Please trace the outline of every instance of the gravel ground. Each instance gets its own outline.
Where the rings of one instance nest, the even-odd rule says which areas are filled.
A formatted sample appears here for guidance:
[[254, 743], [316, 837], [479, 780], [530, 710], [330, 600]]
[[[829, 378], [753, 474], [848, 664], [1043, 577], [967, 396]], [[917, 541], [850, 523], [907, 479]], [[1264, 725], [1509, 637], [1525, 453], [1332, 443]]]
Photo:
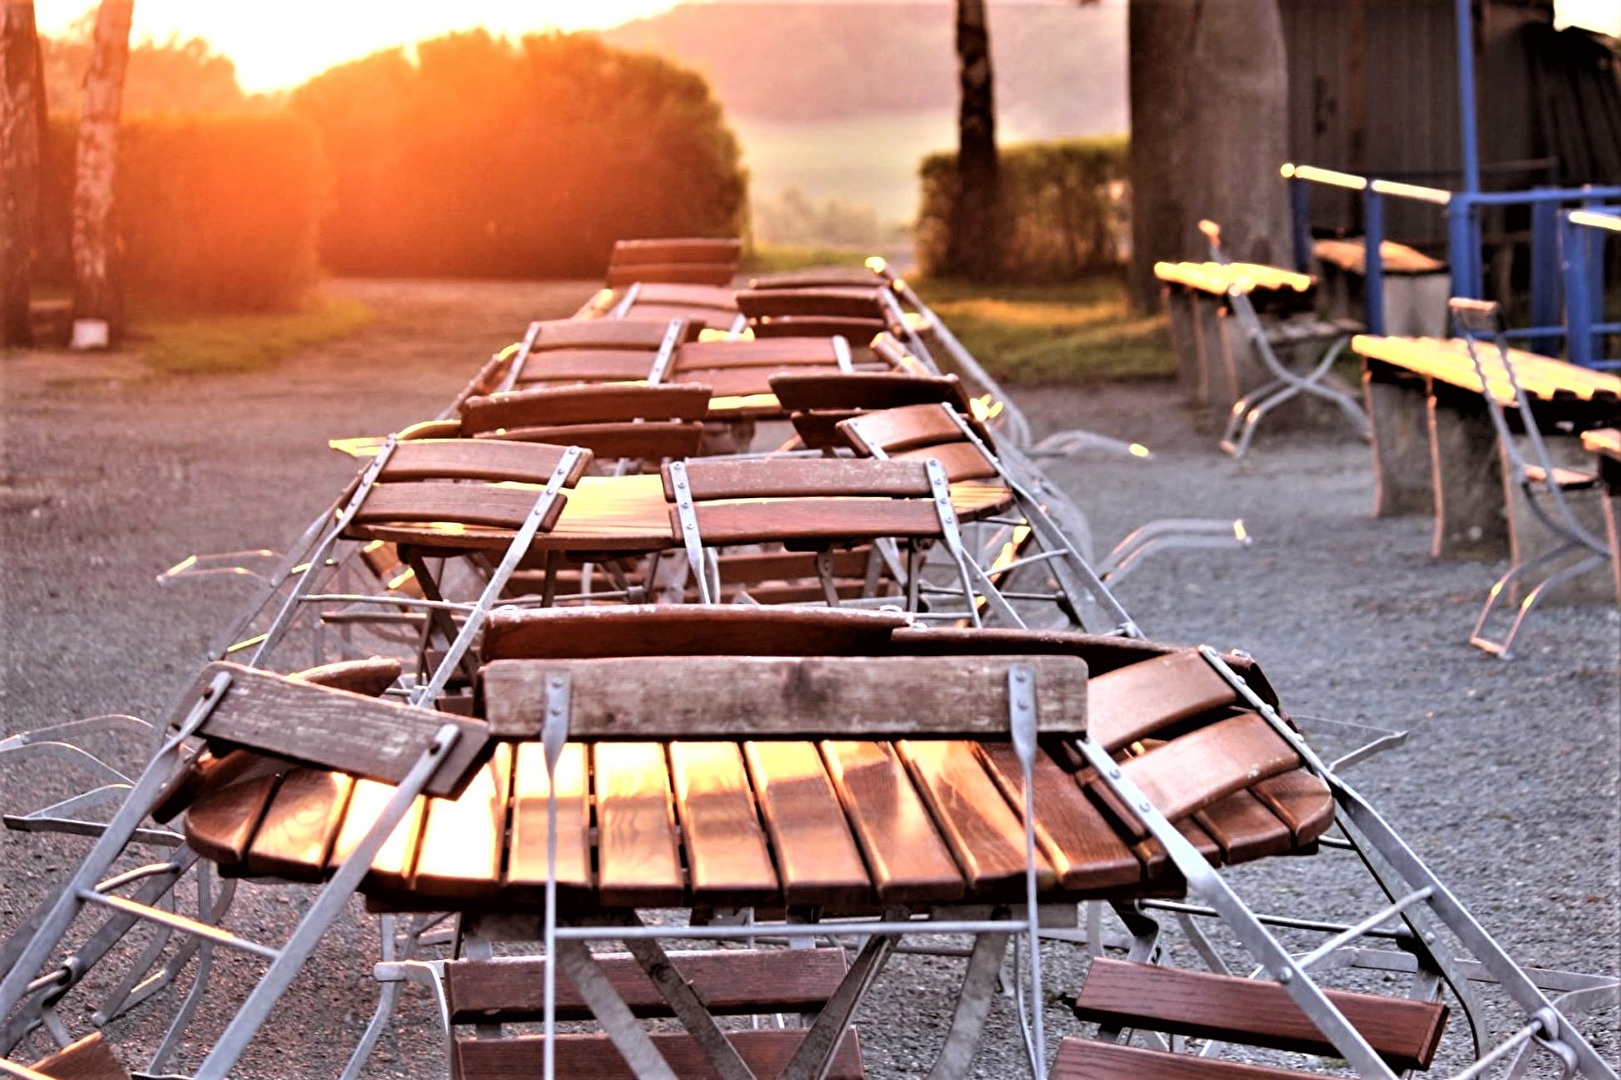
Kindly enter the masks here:
[[[1245, 461], [1228, 460], [1162, 384], [1050, 389], [1019, 395], [1039, 432], [1074, 426], [1149, 444], [1156, 456], [1145, 462], [1092, 451], [1048, 467], [1086, 512], [1101, 546], [1154, 517], [1243, 517], [1256, 541], [1248, 550], [1168, 552], [1148, 561], [1118, 589], [1121, 600], [1151, 637], [1245, 649], [1257, 657], [1294, 715], [1409, 731], [1409, 742], [1356, 767], [1350, 777], [1522, 964], [1611, 973], [1621, 970], [1621, 619], [1611, 604], [1547, 609], [1527, 628], [1518, 660], [1499, 664], [1464, 643], [1479, 600], [1502, 566], [1430, 560], [1427, 520], [1373, 518], [1368, 449], [1341, 431], [1270, 433], [1265, 428]], [[151, 380], [131, 356], [13, 355], [0, 362], [4, 472], [0, 476], [0, 729], [6, 734], [107, 712], [159, 719], [247, 591], [229, 580], [157, 588], [153, 577], [188, 553], [277, 546], [290, 540], [353, 471], [325, 446], [328, 437], [389, 431], [436, 412], [488, 354], [517, 336], [527, 318], [567, 314], [590, 293], [590, 285], [341, 282], [380, 310], [380, 322], [356, 338], [296, 355], [273, 373], [213, 378]], [[376, 997], [367, 972], [376, 952], [374, 923], [356, 906], [279, 1009], [240, 1071], [245, 1076], [335, 1075]], [[889, 966], [860, 1022], [872, 1076], [921, 1076], [942, 1033], [955, 959], [905, 956]], [[82, 840], [0, 831], [0, 939], [15, 927], [84, 848]], [[1326, 857], [1248, 867], [1233, 879], [1257, 903], [1312, 916], [1348, 906], [1351, 879]], [[431, 1003], [412, 990], [367, 1071], [370, 1076], [437, 1076], [443, 1071]], [[85, 775], [55, 761], [0, 761], [0, 808], [12, 814], [87, 787]], [[286, 926], [307, 900], [307, 890], [244, 886], [235, 914], [249, 928]], [[999, 1001], [977, 1068], [984, 1077], [1016, 1073], [1010, 1010]], [[112, 1025], [119, 1047], [141, 1046], [156, 1035], [157, 1002]], [[1049, 995], [1072, 988], [1081, 962], [1077, 948], [1048, 945]], [[1581, 1025], [1612, 1062], [1621, 1056], [1621, 1017], [1613, 1007]], [[196, 1042], [183, 1045], [178, 1065], [189, 1068], [222, 1018], [205, 1005]], [[219, 1001], [258, 965], [218, 959]], [[1047, 1012], [1049, 1038], [1078, 1031], [1056, 1002]], [[107, 739], [96, 750], [140, 759], [136, 741]]]

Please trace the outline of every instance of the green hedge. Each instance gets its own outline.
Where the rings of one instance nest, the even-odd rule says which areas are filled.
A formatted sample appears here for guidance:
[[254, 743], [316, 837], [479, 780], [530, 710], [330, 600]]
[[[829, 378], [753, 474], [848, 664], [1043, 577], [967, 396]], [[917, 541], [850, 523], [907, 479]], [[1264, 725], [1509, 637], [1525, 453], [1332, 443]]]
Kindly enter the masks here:
[[[326, 188], [326, 173], [314, 126], [289, 114], [260, 116], [135, 117], [121, 124], [115, 210], [119, 235], [118, 272], [125, 294], [132, 299], [175, 311], [272, 310], [297, 306], [317, 276], [317, 230]], [[46, 224], [39, 268], [42, 280], [72, 283], [71, 217], [75, 123], [53, 121], [46, 156]]]
[[[1017, 144], [1000, 149], [1001, 200], [1010, 225], [1001, 276], [1011, 282], [1069, 282], [1124, 266], [1129, 235], [1126, 136]], [[939, 273], [948, 247], [950, 210], [956, 192], [955, 153], [930, 154], [921, 164], [922, 198], [915, 239], [920, 268], [926, 274]]]

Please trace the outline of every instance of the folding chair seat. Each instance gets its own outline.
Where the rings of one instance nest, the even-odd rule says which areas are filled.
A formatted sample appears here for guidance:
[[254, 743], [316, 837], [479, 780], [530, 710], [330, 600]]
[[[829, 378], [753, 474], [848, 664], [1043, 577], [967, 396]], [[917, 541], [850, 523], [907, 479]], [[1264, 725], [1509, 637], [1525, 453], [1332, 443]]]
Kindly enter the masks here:
[[581, 445], [591, 450], [596, 459], [658, 460], [698, 454], [712, 391], [707, 385], [691, 383], [611, 383], [561, 386], [532, 386], [523, 390], [470, 398], [461, 407], [458, 434], [462, 437]]
[[[1495, 302], [1453, 298], [1448, 304], [1456, 329], [1465, 340], [1497, 438], [1506, 487], [1522, 492], [1526, 508], [1553, 536], [1552, 544], [1531, 557], [1515, 556], [1514, 565], [1493, 584], [1471, 632], [1470, 643], [1502, 659], [1511, 659], [1514, 642], [1525, 619], [1553, 588], [1606, 563], [1612, 557], [1607, 538], [1585, 525], [1572, 505], [1572, 497], [1599, 490], [1599, 473], [1556, 465], [1536, 421], [1535, 408], [1519, 378], [1504, 334], [1500, 309]], [[1512, 603], [1516, 589], [1524, 590], [1506, 631], [1498, 638], [1493, 636], [1501, 601]], [[1524, 434], [1523, 443], [1515, 437], [1505, 406], [1514, 410], [1514, 420]]]
[[639, 282], [677, 283], [721, 286], [729, 284], [735, 275], [742, 250], [741, 241], [735, 238], [684, 238], [622, 239], [614, 244], [606, 273], [606, 284], [613, 289]]
[[679, 318], [699, 326], [710, 334], [735, 336], [745, 328], [745, 321], [736, 307], [735, 291], [731, 286], [656, 282], [636, 282], [619, 289], [605, 289], [580, 313], [580, 317], [593, 320], [614, 321], [625, 318], [644, 319], [662, 319]]
[[972, 415], [972, 405], [956, 376], [929, 376], [898, 370], [827, 373], [782, 373], [770, 376], [770, 385], [781, 406], [790, 413], [790, 418], [803, 444], [811, 449], [832, 449], [849, 445], [836, 424], [863, 412], [933, 403], [947, 403], [964, 415]]
[[506, 361], [501, 377], [490, 392], [512, 390], [529, 384], [626, 381], [662, 382], [675, 349], [684, 342], [696, 340], [702, 323], [678, 317], [603, 320], [555, 320], [531, 322], [524, 338]]
[[[1283, 323], [1270, 329], [1263, 324], [1243, 283], [1228, 285], [1227, 302], [1240, 327], [1269, 375], [1269, 380], [1235, 400], [1220, 442], [1223, 449], [1237, 458], [1245, 455], [1258, 423], [1273, 409], [1302, 394], [1319, 397], [1336, 405], [1364, 439], [1372, 434], [1364, 409], [1354, 398], [1324, 381], [1334, 363], [1359, 327], [1338, 323]], [[1278, 348], [1291, 350], [1320, 343], [1324, 346], [1307, 370], [1297, 371], [1278, 355]], [[1207, 240], [1213, 260], [1224, 264], [1230, 262], [1221, 246], [1219, 225], [1205, 220], [1199, 226]]]
[[899, 335], [907, 333], [904, 317], [889, 291], [880, 285], [791, 289], [739, 290], [736, 303], [756, 337], [812, 336], [841, 335], [855, 341], [866, 341], [884, 331]]

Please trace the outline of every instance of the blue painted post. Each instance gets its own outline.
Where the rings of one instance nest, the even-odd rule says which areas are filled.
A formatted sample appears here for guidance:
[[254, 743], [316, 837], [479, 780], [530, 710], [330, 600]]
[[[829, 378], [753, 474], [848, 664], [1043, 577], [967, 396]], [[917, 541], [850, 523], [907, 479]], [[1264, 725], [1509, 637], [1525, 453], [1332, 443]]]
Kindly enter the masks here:
[[1290, 177], [1287, 181], [1291, 208], [1293, 251], [1296, 272], [1310, 273], [1311, 245], [1309, 215], [1309, 191], [1307, 182], [1297, 177]]
[[1383, 198], [1374, 188], [1371, 180], [1364, 192], [1365, 238], [1365, 304], [1368, 332], [1377, 335], [1385, 334], [1384, 290], [1381, 246], [1383, 230]]
[[1472, 5], [1472, 0], [1455, 0], [1455, 22], [1461, 130], [1461, 147], [1464, 187], [1465, 192], [1472, 194], [1480, 192], [1479, 158], [1475, 90], [1476, 86]]
[[[1561, 271], [1559, 249], [1560, 216], [1558, 204], [1549, 198], [1531, 201], [1531, 247], [1529, 324], [1533, 328], [1555, 328], [1561, 324]], [[1530, 346], [1538, 354], [1558, 357], [1561, 348], [1556, 336], [1538, 335]]]
[[1478, 245], [1473, 243], [1475, 235], [1470, 223], [1474, 212], [1473, 203], [1466, 194], [1454, 194], [1448, 202], [1446, 211], [1451, 282], [1451, 295], [1457, 297], [1480, 298], [1479, 277], [1476, 267], [1479, 261]]
[[1586, 366], [1594, 360], [1594, 345], [1592, 329], [1592, 310], [1586, 277], [1588, 238], [1585, 230], [1571, 222], [1567, 213], [1560, 213], [1561, 262], [1565, 283], [1565, 317], [1568, 358], [1571, 363]]

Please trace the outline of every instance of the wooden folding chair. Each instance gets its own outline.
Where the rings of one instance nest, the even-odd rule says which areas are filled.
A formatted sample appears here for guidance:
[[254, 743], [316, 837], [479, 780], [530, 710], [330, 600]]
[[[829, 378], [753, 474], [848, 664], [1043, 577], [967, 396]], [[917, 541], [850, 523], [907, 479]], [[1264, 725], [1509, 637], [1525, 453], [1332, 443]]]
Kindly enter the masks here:
[[[1534, 406], [1519, 378], [1506, 339], [1498, 303], [1454, 297], [1448, 304], [1455, 328], [1465, 341], [1497, 439], [1506, 485], [1519, 490], [1534, 518], [1551, 532], [1555, 542], [1532, 557], [1518, 560], [1492, 585], [1469, 638], [1471, 644], [1502, 659], [1511, 659], [1514, 641], [1527, 617], [1552, 588], [1606, 564], [1612, 556], [1607, 538], [1593, 531], [1578, 517], [1570, 501], [1574, 494], [1599, 490], [1599, 473], [1554, 464], [1536, 419]], [[1500, 602], [1524, 587], [1524, 591], [1505, 633], [1499, 638], [1491, 636]], [[1525, 439], [1516, 439], [1505, 410], [1504, 396]], [[1507, 394], [1501, 395], [1498, 388], [1506, 384]]]
[[531, 322], [523, 340], [507, 359], [495, 390], [508, 391], [529, 385], [621, 381], [662, 382], [675, 349], [685, 341], [695, 340], [702, 325], [682, 317], [646, 318], [606, 320], [577, 319]]
[[615, 242], [606, 273], [606, 284], [612, 289], [640, 282], [676, 283], [721, 286], [729, 284], [736, 274], [742, 250], [741, 241], [735, 238], [683, 238], [623, 239]]

